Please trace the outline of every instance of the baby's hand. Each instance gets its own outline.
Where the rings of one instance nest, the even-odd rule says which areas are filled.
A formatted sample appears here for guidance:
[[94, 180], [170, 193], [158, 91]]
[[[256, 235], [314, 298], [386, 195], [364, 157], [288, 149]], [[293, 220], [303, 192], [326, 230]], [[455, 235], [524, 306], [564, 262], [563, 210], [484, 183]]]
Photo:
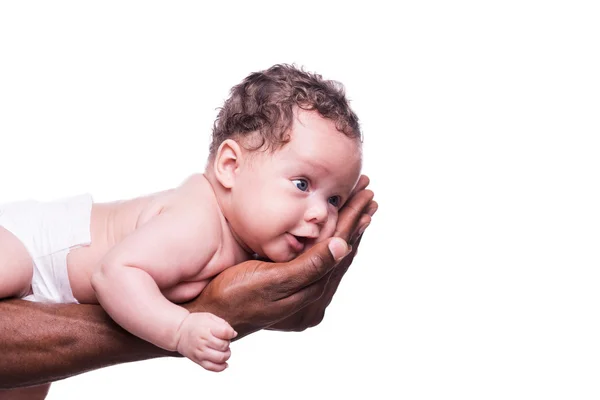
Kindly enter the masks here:
[[185, 319], [179, 329], [179, 339], [177, 347], [177, 351], [181, 354], [210, 371], [219, 372], [224, 370], [228, 366], [226, 362], [230, 357], [231, 353], [229, 348], [230, 340], [237, 336], [237, 332], [224, 320], [212, 314], [203, 312], [201, 313], [191, 313]]

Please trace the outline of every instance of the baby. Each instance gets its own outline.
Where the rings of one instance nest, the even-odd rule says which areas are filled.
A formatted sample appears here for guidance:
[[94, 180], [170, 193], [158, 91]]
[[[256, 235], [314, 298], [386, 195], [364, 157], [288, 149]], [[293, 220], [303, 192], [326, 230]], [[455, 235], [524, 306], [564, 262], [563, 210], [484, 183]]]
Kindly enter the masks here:
[[267, 70], [249, 75], [243, 82], [233, 88], [215, 122], [209, 159], [204, 174], [192, 175], [178, 187], [151, 195], [112, 203], [93, 203], [89, 194], [47, 203], [30, 201], [0, 205], [0, 298], [17, 296], [33, 301], [99, 303], [116, 322], [129, 332], [164, 349], [176, 351], [211, 371], [223, 371], [230, 354], [229, 343], [237, 334], [227, 322], [209, 313], [191, 313], [176, 304], [194, 299], [215, 275], [229, 267], [254, 257], [280, 262], [289, 261], [314, 244], [334, 235], [339, 210], [349, 197], [360, 175], [362, 147], [358, 121], [348, 104], [341, 85], [287, 65], [276, 65]]

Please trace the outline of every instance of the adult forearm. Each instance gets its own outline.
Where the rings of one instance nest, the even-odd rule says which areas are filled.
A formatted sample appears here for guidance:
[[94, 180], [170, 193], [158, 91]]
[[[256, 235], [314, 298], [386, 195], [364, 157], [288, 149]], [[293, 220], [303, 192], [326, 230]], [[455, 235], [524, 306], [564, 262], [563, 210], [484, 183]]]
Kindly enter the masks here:
[[[99, 305], [47, 305], [19, 300], [0, 300], [0, 389], [40, 384], [61, 379], [95, 369], [116, 364], [165, 356], [181, 356], [161, 349], [131, 335], [112, 321]], [[182, 305], [190, 312], [210, 312], [228, 321], [238, 333], [237, 339], [295, 315], [308, 304], [327, 294], [328, 290], [316, 282], [327, 283], [325, 278], [337, 260], [344, 256], [346, 249], [345, 243], [332, 240], [318, 244], [296, 259], [284, 264], [267, 263], [257, 260], [251, 260], [225, 270], [211, 281], [196, 300]], [[299, 330], [293, 326], [289, 330]]]
[[99, 305], [46, 305], [19, 300], [6, 300], [0, 302], [0, 388], [7, 388], [32, 385], [58, 380], [92, 370], [116, 364], [178, 354], [165, 351], [131, 335], [114, 323]]

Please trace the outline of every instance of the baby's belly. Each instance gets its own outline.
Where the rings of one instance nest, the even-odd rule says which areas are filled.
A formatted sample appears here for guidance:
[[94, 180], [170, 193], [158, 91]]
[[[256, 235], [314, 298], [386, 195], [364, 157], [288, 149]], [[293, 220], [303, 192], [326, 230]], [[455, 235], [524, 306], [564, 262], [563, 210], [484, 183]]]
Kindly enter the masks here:
[[180, 282], [175, 286], [171, 288], [162, 290], [163, 295], [169, 300], [174, 303], [181, 303], [189, 301], [197, 297], [210, 281], [209, 279], [204, 279], [206, 280], [187, 282]]

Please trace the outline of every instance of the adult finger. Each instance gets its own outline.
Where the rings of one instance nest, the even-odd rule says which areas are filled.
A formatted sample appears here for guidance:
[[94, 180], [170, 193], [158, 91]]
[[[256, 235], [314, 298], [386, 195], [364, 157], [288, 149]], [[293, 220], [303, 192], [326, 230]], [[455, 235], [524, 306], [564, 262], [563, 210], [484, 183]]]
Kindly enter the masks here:
[[378, 209], [378, 204], [376, 201], [372, 200], [368, 205], [365, 210], [365, 213], [371, 216], [373, 216], [376, 212]]
[[323, 294], [326, 289], [329, 280], [331, 276], [331, 272], [317, 281], [297, 291], [285, 298], [278, 300], [278, 307], [285, 308], [289, 315], [293, 314], [319, 299]]
[[360, 218], [356, 225], [355, 229], [351, 234], [351, 239], [347, 242], [352, 246], [354, 246], [354, 243], [358, 237], [360, 237], [371, 223], [372, 218], [378, 209], [378, 203], [373, 200], [365, 207], [365, 212]]
[[361, 237], [364, 232], [370, 224], [372, 219], [370, 215], [366, 214], [363, 214], [360, 218], [354, 230], [351, 234], [351, 239], [347, 242], [354, 248], [355, 245], [358, 238]]
[[351, 194], [351, 198], [355, 193], [357, 193], [362, 190], [366, 189], [370, 182], [370, 179], [365, 175], [361, 175]]
[[348, 256], [349, 263], [351, 263], [353, 258], [356, 256], [360, 243], [362, 239], [362, 233], [356, 236], [352, 243], [352, 249]]
[[271, 296], [270, 300], [275, 301], [288, 297], [322, 278], [335, 266], [337, 261], [345, 256], [348, 252], [348, 247], [346, 242], [339, 238], [331, 238], [317, 244], [295, 259], [285, 263], [264, 263], [261, 267], [260, 273], [264, 275], [264, 293]]
[[356, 228], [361, 216], [365, 213], [366, 207], [370, 204], [375, 194], [370, 190], [365, 189], [355, 194], [344, 206], [340, 212], [334, 236], [339, 237], [347, 241], [349, 240]]

